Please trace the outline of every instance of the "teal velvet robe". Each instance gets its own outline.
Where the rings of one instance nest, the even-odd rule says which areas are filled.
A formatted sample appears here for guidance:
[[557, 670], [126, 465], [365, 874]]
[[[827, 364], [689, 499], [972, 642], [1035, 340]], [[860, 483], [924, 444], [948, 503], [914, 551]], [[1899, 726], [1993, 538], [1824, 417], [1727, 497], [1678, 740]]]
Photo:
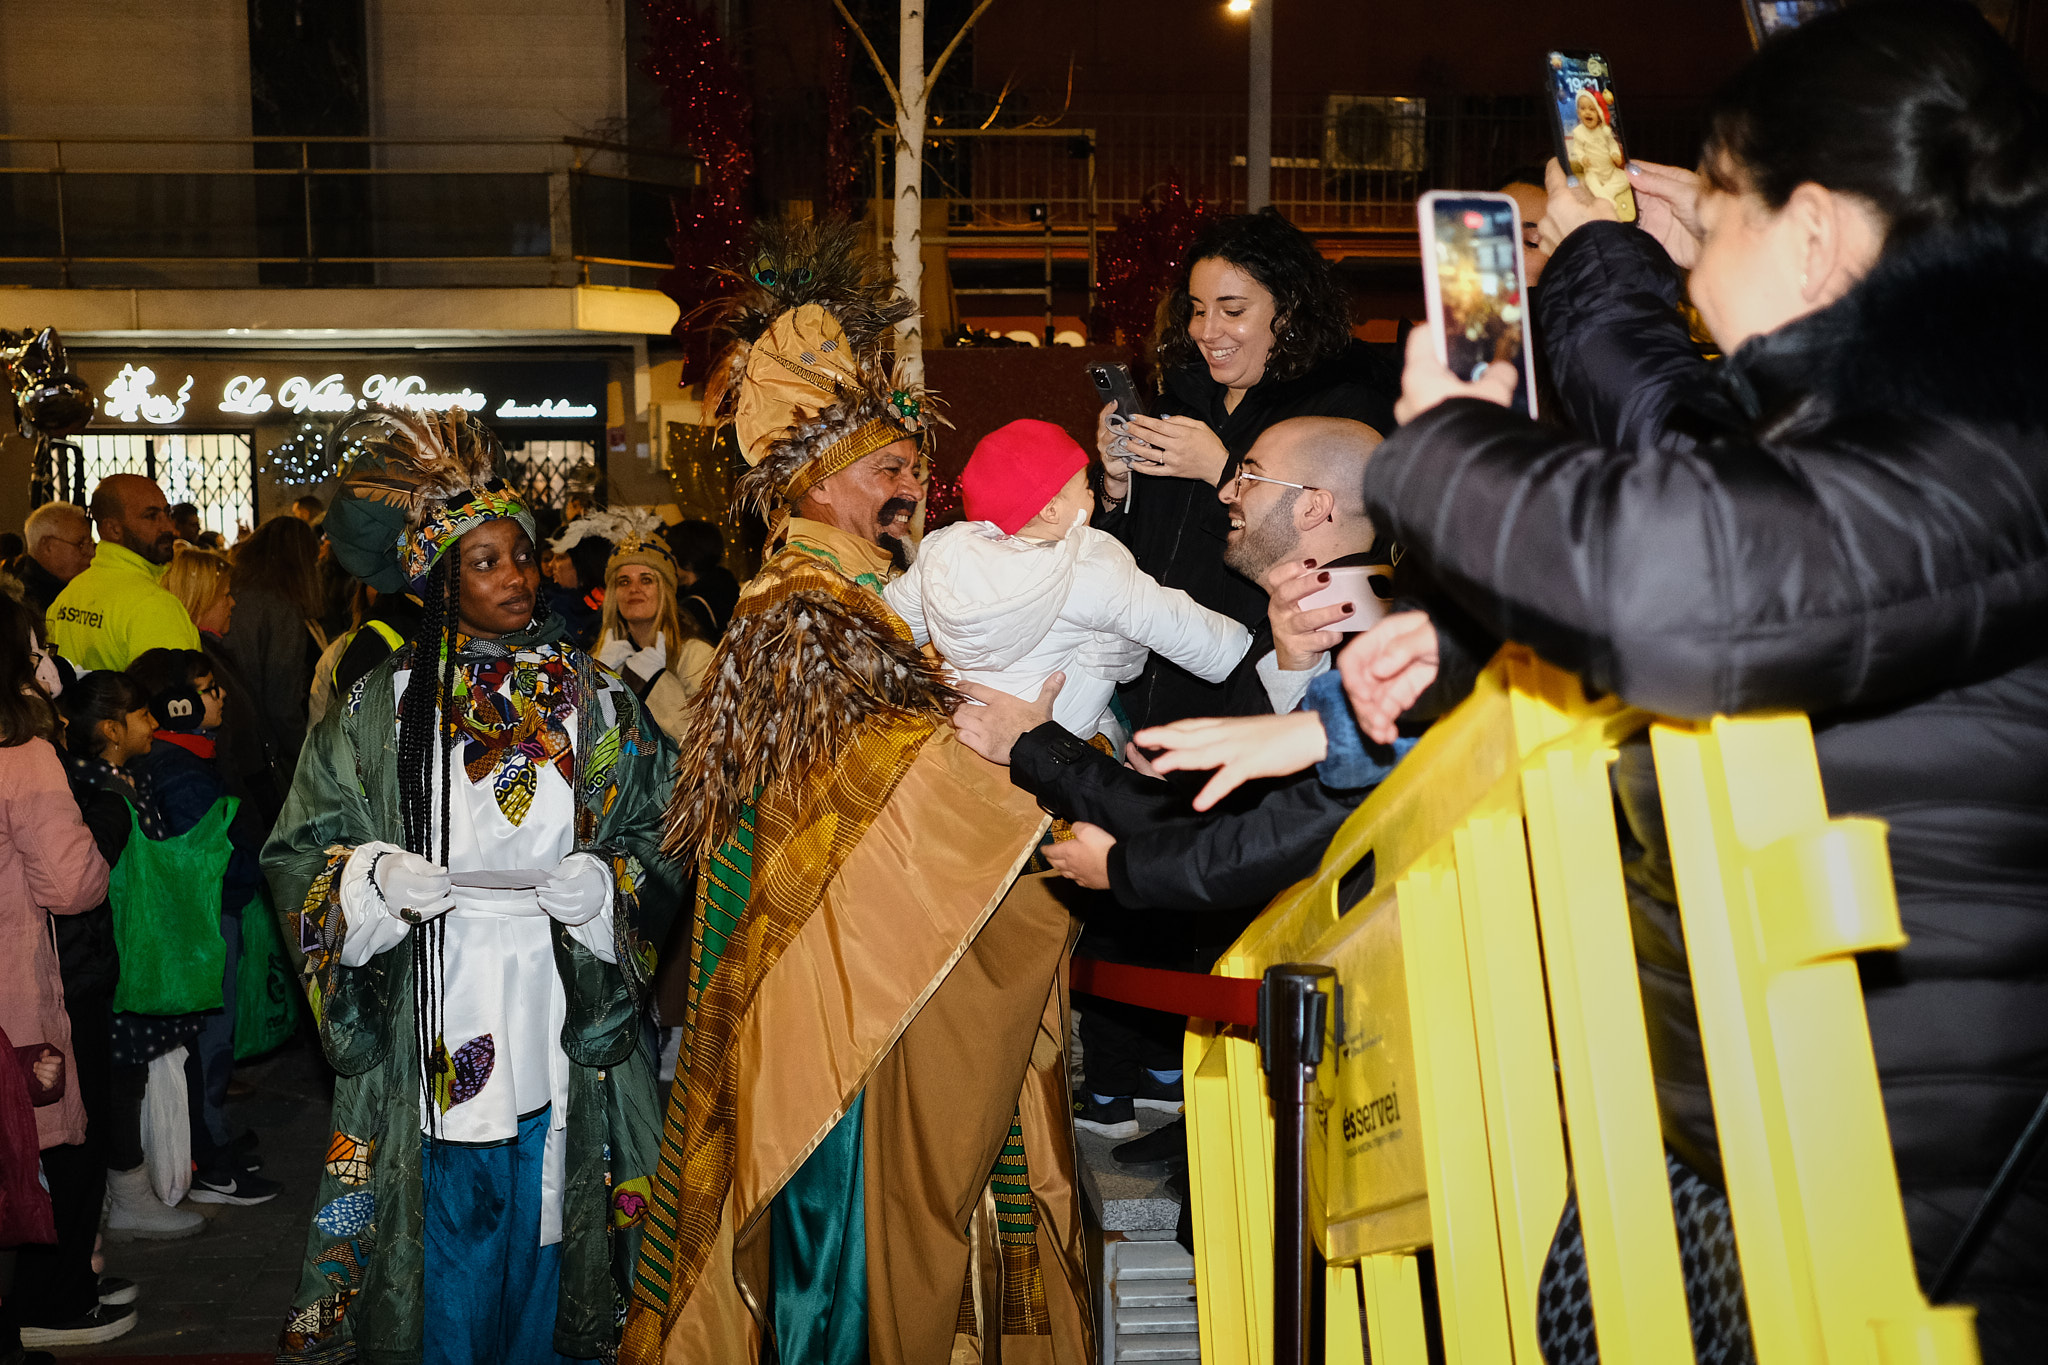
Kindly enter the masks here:
[[[393, 674], [410, 660], [406, 650], [382, 662], [312, 730], [263, 862], [336, 1081], [331, 1138], [299, 1288], [280, 1345], [279, 1361], [416, 1365], [435, 1312], [425, 1293], [419, 1107], [412, 955], [390, 950], [353, 969], [338, 961], [346, 927], [337, 898], [340, 867], [354, 848], [371, 840], [402, 844], [396, 777], [397, 727]], [[554, 1347], [569, 1357], [593, 1357], [615, 1345], [657, 1153], [660, 1125], [655, 1065], [642, 1028], [654, 953], [678, 906], [680, 874], [658, 848], [675, 751], [615, 675], [573, 650], [578, 690], [576, 757], [577, 849], [605, 858], [614, 872], [615, 965], [605, 963], [553, 925], [555, 963], [568, 1000], [561, 1042], [570, 1060], [561, 1278]], [[559, 625], [503, 640], [513, 648], [558, 641]]]

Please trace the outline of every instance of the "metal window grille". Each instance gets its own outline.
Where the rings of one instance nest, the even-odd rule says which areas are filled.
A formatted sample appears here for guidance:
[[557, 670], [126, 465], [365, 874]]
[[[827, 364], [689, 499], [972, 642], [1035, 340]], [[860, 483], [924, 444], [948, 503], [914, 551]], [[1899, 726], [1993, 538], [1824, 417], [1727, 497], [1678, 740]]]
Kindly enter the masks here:
[[189, 502], [197, 506], [203, 528], [220, 532], [230, 544], [237, 539], [241, 526], [255, 526], [253, 448], [249, 434], [171, 432], [140, 434], [87, 434], [74, 438], [83, 453], [83, 486], [72, 495], [84, 499], [104, 477], [125, 472], [155, 479], [170, 504]]
[[593, 440], [561, 439], [534, 439], [518, 443], [506, 441], [506, 478], [530, 505], [561, 508], [571, 488], [586, 490], [601, 488], [603, 469], [600, 456], [601, 442]]

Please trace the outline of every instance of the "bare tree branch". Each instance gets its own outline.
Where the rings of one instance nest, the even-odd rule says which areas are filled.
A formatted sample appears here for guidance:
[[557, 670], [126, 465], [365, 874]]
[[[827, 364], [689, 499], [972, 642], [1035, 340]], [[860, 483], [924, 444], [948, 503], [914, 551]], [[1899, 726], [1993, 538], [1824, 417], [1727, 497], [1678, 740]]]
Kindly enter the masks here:
[[[900, 117], [905, 110], [902, 98], [894, 81], [862, 27], [850, 12], [844, 0], [833, 0], [834, 7], [856, 36], [884, 84], [886, 90]], [[983, 9], [993, 0], [984, 0]]]
[[941, 72], [970, 29], [991, 6], [995, 0], [982, 0], [928, 70], [926, 76], [926, 90], [935, 86]]

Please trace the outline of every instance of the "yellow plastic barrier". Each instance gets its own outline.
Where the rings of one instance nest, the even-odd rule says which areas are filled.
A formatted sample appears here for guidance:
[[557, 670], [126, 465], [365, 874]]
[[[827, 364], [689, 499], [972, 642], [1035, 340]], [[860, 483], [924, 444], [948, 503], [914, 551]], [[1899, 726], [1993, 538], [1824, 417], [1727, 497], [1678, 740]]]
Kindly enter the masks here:
[[[1853, 955], [1903, 943], [1880, 821], [1828, 818], [1807, 720], [1796, 715], [1675, 723], [1583, 696], [1575, 679], [1510, 646], [1338, 833], [1317, 874], [1280, 897], [1217, 964], [1216, 973], [1251, 978], [1284, 961], [1329, 964], [1338, 982], [1310, 1124], [1310, 1219], [1327, 1262], [1324, 1360], [1419, 1365], [1428, 1358], [1419, 1248], [1433, 1249], [1436, 1313], [1448, 1362], [1536, 1364], [1537, 1282], [1570, 1185], [1578, 1192], [1595, 1323], [1604, 1365], [1669, 1365], [1694, 1359], [1625, 896], [1609, 770], [1620, 741], [1650, 730], [1759, 1365], [1974, 1365], [1973, 1310], [1928, 1305], [1915, 1279]], [[1202, 1353], [1209, 1365], [1272, 1364], [1272, 1124], [1255, 1042], [1244, 1029], [1191, 1022], [1184, 1053]], [[1340, 918], [1339, 880], [1370, 853], [1376, 889]]]

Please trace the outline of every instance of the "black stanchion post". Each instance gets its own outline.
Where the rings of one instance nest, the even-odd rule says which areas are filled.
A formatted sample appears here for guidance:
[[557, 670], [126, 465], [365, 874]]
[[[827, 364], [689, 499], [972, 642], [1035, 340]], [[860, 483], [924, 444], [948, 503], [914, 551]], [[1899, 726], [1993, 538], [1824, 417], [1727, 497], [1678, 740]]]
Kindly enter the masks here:
[[1306, 1219], [1306, 1106], [1308, 1090], [1321, 1059], [1329, 988], [1335, 984], [1334, 970], [1317, 964], [1282, 964], [1266, 970], [1259, 994], [1259, 1043], [1275, 1119], [1274, 1321], [1275, 1325], [1275, 1365], [1304, 1365], [1309, 1360], [1310, 1282], [1309, 1234]]

